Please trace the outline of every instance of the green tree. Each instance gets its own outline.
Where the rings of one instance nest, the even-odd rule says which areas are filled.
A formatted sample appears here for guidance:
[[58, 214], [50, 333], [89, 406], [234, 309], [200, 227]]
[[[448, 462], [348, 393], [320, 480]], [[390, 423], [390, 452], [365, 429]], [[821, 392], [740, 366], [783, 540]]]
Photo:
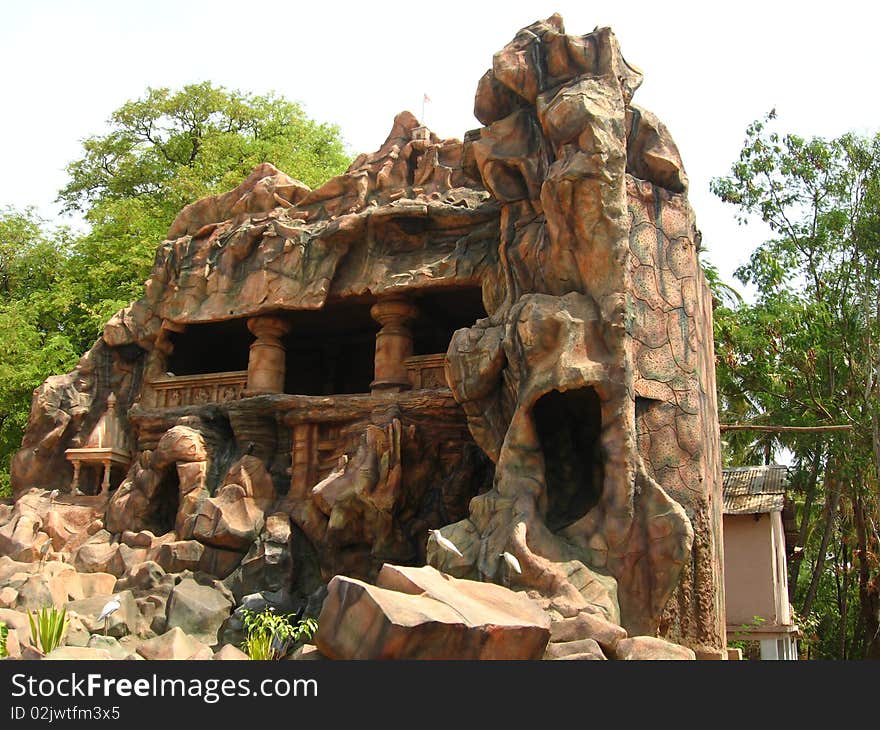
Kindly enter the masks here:
[[33, 389], [50, 374], [68, 371], [76, 362], [79, 351], [65, 317], [69, 307], [65, 299], [64, 273], [70, 249], [70, 235], [66, 229], [57, 229], [49, 233], [46, 225], [31, 208], [22, 211], [6, 208], [0, 210], [0, 340], [3, 344], [0, 354], [0, 495], [9, 493], [8, 470], [12, 454], [20, 445], [27, 422]]
[[58, 194], [65, 211], [82, 213], [88, 230], [77, 236], [65, 227], [52, 228], [31, 209], [0, 208], [0, 340], [5, 344], [0, 351], [0, 496], [9, 493], [9, 464], [26, 428], [33, 389], [51, 374], [67, 372], [94, 343], [108, 317], [141, 295], [157, 249], [179, 209], [203, 196], [234, 189], [258, 163], [268, 162], [313, 187], [343, 171], [350, 161], [336, 127], [309, 120], [299, 105], [271, 95], [255, 96], [216, 87], [206, 82], [178, 90], [148, 89], [143, 98], [126, 103], [111, 115], [106, 133], [85, 139], [82, 156], [68, 166], [69, 182]]
[[[835, 640], [823, 642], [823, 651], [839, 656], [880, 656], [878, 581], [878, 475], [880, 471], [880, 414], [878, 410], [880, 319], [880, 136], [868, 138], [847, 134], [832, 140], [776, 133], [772, 114], [748, 127], [744, 148], [729, 175], [712, 181], [713, 191], [725, 201], [737, 206], [743, 223], [756, 216], [769, 226], [773, 236], [760, 244], [736, 277], [758, 289], [756, 302], [716, 308], [716, 343], [721, 419], [781, 425], [819, 426], [850, 423], [854, 429], [844, 435], [766, 434], [757, 439], [742, 433], [726, 438], [727, 451], [742, 463], [762, 458], [767, 461], [780, 446], [790, 449], [794, 456], [802, 551], [791, 562], [790, 584], [799, 612], [805, 616], [836, 607]], [[822, 635], [831, 635], [826, 616], [815, 616], [824, 622]]]
[[150, 271], [157, 244], [164, 239], [175, 216], [186, 205], [205, 196], [228, 191], [238, 185], [256, 165], [266, 161], [313, 187], [344, 171], [350, 161], [337, 127], [309, 120], [299, 105], [273, 95], [257, 96], [228, 90], [205, 82], [178, 89], [149, 89], [141, 99], [127, 102], [109, 116], [107, 132], [84, 140], [82, 157], [68, 165], [69, 182], [58, 194], [64, 211], [82, 213], [91, 230], [74, 245], [69, 262], [75, 298], [85, 305], [74, 320], [83, 345], [96, 337], [106, 319], [123, 306], [141, 295], [143, 283]]

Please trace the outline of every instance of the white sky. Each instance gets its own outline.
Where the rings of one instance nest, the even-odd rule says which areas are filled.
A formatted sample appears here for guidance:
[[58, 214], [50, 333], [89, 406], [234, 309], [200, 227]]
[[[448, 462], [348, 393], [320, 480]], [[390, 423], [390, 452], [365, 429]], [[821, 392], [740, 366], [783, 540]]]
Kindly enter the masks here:
[[312, 118], [338, 124], [353, 152], [372, 151], [385, 139], [395, 113], [407, 108], [420, 116], [422, 95], [427, 92], [426, 122], [439, 135], [460, 137], [478, 124], [472, 114], [474, 90], [493, 56], [522, 26], [560, 11], [570, 34], [583, 34], [602, 24], [614, 28], [626, 58], [644, 71], [645, 80], [634, 100], [663, 119], [679, 145], [691, 182], [691, 197], [710, 257], [729, 280], [763, 234], [759, 226], [737, 227], [732, 209], [716, 200], [707, 189], [711, 177], [726, 173], [741, 148], [747, 124], [776, 106], [782, 128], [804, 135], [834, 136], [849, 130], [873, 134], [880, 126], [880, 94], [876, 92], [878, 5], [841, 0], [832, 3], [784, 2], [680, 3], [636, 0], [496, 2], [449, 0], [442, 2], [255, 2], [216, 0], [81, 0], [77, 2], [0, 0], [0, 85], [4, 107], [0, 116], [0, 205], [34, 205], [47, 218], [55, 215], [54, 197], [65, 181], [64, 166], [79, 155], [81, 138], [102, 132], [108, 115], [127, 100], [142, 96], [147, 86], [176, 86], [205, 80], [250, 93], [274, 92], [301, 103]]

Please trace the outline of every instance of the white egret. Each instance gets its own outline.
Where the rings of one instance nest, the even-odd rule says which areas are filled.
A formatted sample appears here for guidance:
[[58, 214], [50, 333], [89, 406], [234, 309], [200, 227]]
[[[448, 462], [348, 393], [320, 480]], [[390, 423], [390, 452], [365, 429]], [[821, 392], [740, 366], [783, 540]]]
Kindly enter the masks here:
[[106, 603], [101, 612], [98, 618], [98, 621], [104, 620], [104, 635], [107, 636], [108, 623], [109, 617], [120, 608], [121, 605], [118, 594], [111, 597], [111, 600]]
[[510, 570], [514, 571], [518, 574], [522, 574], [522, 570], [520, 564], [518, 560], [514, 555], [506, 551], [501, 553], [499, 557], [503, 558]]
[[429, 541], [432, 536], [441, 548], [449, 552], [453, 553], [459, 557], [463, 557], [462, 553], [459, 550], [451, 541], [443, 536], [439, 530], [429, 530]]

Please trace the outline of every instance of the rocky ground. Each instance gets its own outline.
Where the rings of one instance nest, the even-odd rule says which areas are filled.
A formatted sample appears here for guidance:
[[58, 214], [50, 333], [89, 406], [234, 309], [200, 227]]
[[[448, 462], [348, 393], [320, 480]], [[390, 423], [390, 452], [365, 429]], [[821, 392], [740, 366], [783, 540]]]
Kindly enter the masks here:
[[[289, 595], [265, 590], [236, 598], [227, 583], [191, 567], [172, 535], [158, 537], [147, 531], [113, 536], [104, 528], [96, 498], [63, 498], [34, 488], [12, 506], [0, 506], [0, 620], [9, 626], [7, 649], [11, 659], [248, 659], [239, 647], [243, 638], [242, 610], [258, 611], [269, 605], [279, 611], [297, 610]], [[373, 585], [340, 575], [331, 581], [324, 602], [300, 607], [320, 614], [315, 643], [294, 650], [290, 659], [656, 659], [694, 659], [693, 651], [652, 637], [630, 637], [597, 606], [563, 616], [543, 605], [539, 596], [510, 590], [497, 584], [456, 579], [427, 566], [419, 568], [385, 565]], [[64, 607], [70, 623], [62, 645], [45, 656], [33, 645], [27, 612], [50, 606]], [[121, 605], [105, 622], [98, 617], [106, 603], [115, 596]]]

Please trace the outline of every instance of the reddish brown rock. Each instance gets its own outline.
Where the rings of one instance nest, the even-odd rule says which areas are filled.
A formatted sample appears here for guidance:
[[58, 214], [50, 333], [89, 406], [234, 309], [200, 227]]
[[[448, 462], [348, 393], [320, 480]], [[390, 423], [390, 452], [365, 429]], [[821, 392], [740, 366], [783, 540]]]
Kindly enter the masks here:
[[232, 644], [225, 644], [213, 654], [212, 659], [217, 660], [229, 661], [232, 660], [247, 660], [251, 659], [248, 655]]
[[211, 659], [214, 655], [207, 646], [187, 634], [179, 627], [175, 627], [160, 636], [141, 642], [137, 647], [137, 653], [145, 659], [152, 660], [181, 660], [199, 658]]
[[549, 621], [540, 609], [526, 597], [496, 585], [458, 580], [427, 567], [416, 569], [385, 565], [380, 575], [381, 588], [340, 576], [333, 578], [318, 622], [319, 628], [314, 642], [323, 655], [335, 659], [539, 659], [549, 638]]
[[619, 660], [695, 660], [696, 656], [693, 650], [658, 638], [645, 636], [637, 636], [619, 641], [614, 649], [613, 658]]
[[[146, 557], [172, 570], [200, 570], [227, 577], [238, 594], [267, 588], [305, 597], [338, 573], [373, 581], [384, 562], [432, 564], [457, 577], [503, 584], [535, 596], [555, 620], [590, 611], [633, 635], [663, 635], [708, 654], [726, 645], [720, 553], [720, 469], [710, 295], [697, 258], [699, 239], [679, 151], [661, 120], [632, 103], [643, 74], [626, 61], [610, 28], [570, 36], [556, 14], [523, 29], [493, 57], [491, 69], [478, 81], [474, 109], [484, 127], [467, 132], [464, 142], [439, 139], [407, 111], [396, 116], [387, 139], [375, 153], [360, 155], [345, 172], [312, 191], [268, 164], [259, 166], [234, 190], [187, 205], [160, 244], [142, 298], [110, 319], [97, 343], [68, 375], [52, 377], [35, 391], [27, 433], [11, 467], [16, 506], [0, 512], [0, 552], [35, 562], [46, 543], [84, 569], [124, 572]], [[113, 433], [119, 467], [110, 473], [109, 501], [89, 460], [95, 431]], [[427, 540], [428, 530], [438, 529], [458, 547], [454, 552]], [[45, 491], [57, 488], [65, 508], [53, 516]], [[70, 455], [84, 465], [75, 496]], [[265, 515], [284, 515], [287, 531], [270, 527]], [[92, 538], [105, 528], [118, 545]]]
[[547, 647], [544, 658], [548, 660], [606, 660], [607, 658], [599, 644], [595, 640], [587, 638], [572, 641], [562, 642], [551, 642]]
[[576, 616], [554, 623], [551, 627], [551, 642], [571, 642], [587, 639], [596, 641], [603, 650], [611, 652], [621, 640], [627, 638], [627, 632], [619, 626], [606, 620], [599, 615], [582, 612]]
[[[120, 608], [111, 614], [107, 621], [107, 634], [116, 638], [132, 634], [143, 634], [145, 630], [134, 596], [130, 591], [123, 591], [117, 594], [120, 602]], [[110, 597], [104, 596], [93, 597], [68, 602], [65, 606], [68, 612], [75, 613], [81, 620], [86, 629], [91, 633], [104, 633], [104, 620], [97, 620]]]

